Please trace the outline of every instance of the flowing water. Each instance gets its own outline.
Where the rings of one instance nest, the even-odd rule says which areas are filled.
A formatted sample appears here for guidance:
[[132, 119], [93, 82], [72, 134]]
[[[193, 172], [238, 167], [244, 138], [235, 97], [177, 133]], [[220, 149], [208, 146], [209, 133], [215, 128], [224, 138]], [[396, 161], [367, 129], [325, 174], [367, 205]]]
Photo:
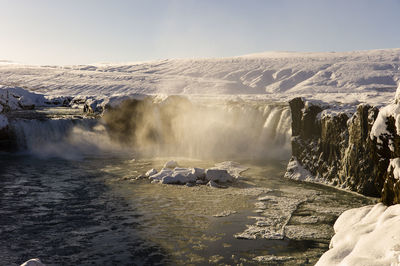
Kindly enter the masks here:
[[[178, 118], [171, 110], [167, 111], [170, 121], [165, 117], [158, 123], [143, 123], [127, 128], [134, 133], [124, 145], [139, 145], [139, 152], [132, 152], [123, 145], [116, 145], [108, 135], [104, 122], [66, 118], [54, 120], [30, 120], [18, 118], [12, 123], [21, 152], [0, 154], [0, 256], [2, 265], [16, 265], [30, 258], [39, 257], [47, 265], [150, 265], [259, 264], [282, 265], [313, 264], [328, 247], [333, 232], [332, 225], [340, 213], [347, 209], [372, 203], [371, 199], [325, 186], [283, 179], [287, 161], [282, 155], [288, 146], [290, 117], [285, 106], [272, 106], [258, 103], [241, 107], [243, 112], [237, 112], [237, 105], [222, 108], [225, 112], [213, 111], [214, 116], [205, 109], [196, 109], [185, 113], [198, 119], [190, 120], [180, 112]], [[152, 168], [160, 169], [165, 162], [171, 159], [171, 154], [185, 155], [176, 159], [180, 166], [208, 168], [225, 159], [235, 159], [249, 170], [242, 173], [240, 179], [224, 188], [214, 188], [202, 185], [191, 187], [185, 186], [152, 184], [145, 180], [132, 180]], [[152, 109], [151, 121], [167, 112]], [[111, 133], [119, 139], [126, 127]], [[232, 134], [214, 134], [217, 127], [219, 132], [230, 129]], [[155, 154], [151, 157], [146, 157], [150, 152]], [[185, 126], [179, 126], [183, 120]], [[148, 145], [140, 146], [145, 141]], [[201, 158], [196, 160], [187, 157]]]

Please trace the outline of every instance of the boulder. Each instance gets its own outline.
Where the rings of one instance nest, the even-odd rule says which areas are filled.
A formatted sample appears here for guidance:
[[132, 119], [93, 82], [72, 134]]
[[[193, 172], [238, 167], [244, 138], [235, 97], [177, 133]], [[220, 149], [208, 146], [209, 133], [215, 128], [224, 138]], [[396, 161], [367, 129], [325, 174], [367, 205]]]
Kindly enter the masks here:
[[227, 172], [227, 170], [215, 169], [207, 169], [206, 172], [205, 170], [206, 180], [216, 182], [223, 183], [228, 182], [232, 182], [236, 179], [234, 177]]

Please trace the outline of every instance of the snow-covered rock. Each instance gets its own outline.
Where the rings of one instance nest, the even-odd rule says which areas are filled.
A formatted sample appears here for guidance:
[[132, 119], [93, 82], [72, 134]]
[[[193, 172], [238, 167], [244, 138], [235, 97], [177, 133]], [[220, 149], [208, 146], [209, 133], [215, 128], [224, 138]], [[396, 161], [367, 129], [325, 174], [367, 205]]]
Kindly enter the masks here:
[[323, 180], [318, 179], [302, 166], [295, 157], [292, 157], [289, 162], [287, 166], [287, 169], [285, 174], [285, 178], [287, 178], [300, 181], [315, 182], [323, 182]]
[[24, 88], [19, 87], [5, 86], [0, 85], [0, 113], [5, 112], [16, 110], [26, 109], [31, 110], [37, 107], [62, 106], [70, 105], [69, 104], [71, 97], [61, 96], [49, 96], [35, 92], [32, 92]]
[[172, 169], [164, 168], [162, 170], [157, 173], [153, 175], [149, 176], [149, 179], [152, 181], [159, 181], [163, 179], [164, 177], [169, 176], [173, 174], [173, 170]]
[[324, 253], [316, 265], [324, 266], [335, 265], [364, 265], [400, 265], [400, 206], [399, 204], [388, 207], [380, 203], [375, 205], [363, 207], [346, 211], [337, 219], [334, 226], [335, 234], [330, 243], [330, 249]]
[[[247, 169], [243, 167], [237, 163], [231, 162], [225, 162], [218, 164], [216, 164], [214, 168], [207, 169], [199, 168], [184, 168], [176, 167], [172, 169], [164, 167], [159, 173], [156, 169], [151, 169], [145, 174], [149, 179], [152, 183], [173, 184], [179, 184], [202, 185], [207, 184], [213, 187], [221, 187], [217, 183], [222, 183], [231, 182], [235, 181], [241, 172]], [[237, 177], [233, 176], [225, 169], [218, 169], [218, 166], [229, 168], [232, 172], [237, 174]], [[178, 165], [176, 161], [170, 161], [165, 164], [165, 166], [171, 166]]]

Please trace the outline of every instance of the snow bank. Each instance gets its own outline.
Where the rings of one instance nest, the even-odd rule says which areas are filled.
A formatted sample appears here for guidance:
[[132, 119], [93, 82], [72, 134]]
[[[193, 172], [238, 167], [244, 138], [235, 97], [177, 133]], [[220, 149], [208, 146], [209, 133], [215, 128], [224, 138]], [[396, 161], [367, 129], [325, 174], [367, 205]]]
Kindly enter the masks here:
[[4, 86], [0, 85], [0, 113], [14, 110], [27, 109], [34, 109], [35, 107], [52, 106], [61, 106], [65, 104], [69, 104], [70, 97], [58, 96], [46, 96], [43, 94], [32, 92], [24, 88], [18, 87]]
[[335, 234], [331, 241], [329, 250], [324, 253], [316, 265], [326, 266], [327, 265], [400, 265], [400, 205], [395, 205], [388, 207], [380, 203], [379, 204], [353, 209], [344, 212], [336, 221], [334, 226]]
[[48, 95], [95, 96], [113, 97], [136, 94], [147, 94], [228, 95], [261, 95], [269, 99], [284, 101], [297, 96], [323, 100], [329, 102], [335, 101], [344, 103], [367, 102], [375, 106], [389, 103], [396, 88], [396, 84], [400, 78], [400, 49], [379, 50], [333, 53], [315, 53], [275, 52], [228, 58], [208, 59], [174, 59], [137, 63], [87, 65], [56, 67], [9, 64], [0, 65], [0, 80], [5, 84], [17, 84]]
[[0, 103], [2, 111], [12, 110], [25, 109], [31, 109], [35, 106], [43, 106], [47, 100], [44, 95], [30, 92], [22, 88], [16, 87], [0, 86]]

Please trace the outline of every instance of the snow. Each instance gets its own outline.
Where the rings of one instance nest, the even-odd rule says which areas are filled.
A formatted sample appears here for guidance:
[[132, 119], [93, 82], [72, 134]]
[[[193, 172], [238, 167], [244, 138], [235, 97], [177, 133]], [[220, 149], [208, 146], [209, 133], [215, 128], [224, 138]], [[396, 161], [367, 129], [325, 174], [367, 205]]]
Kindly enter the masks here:
[[326, 183], [326, 181], [321, 179], [319, 179], [312, 174], [306, 169], [293, 157], [292, 157], [289, 162], [287, 167], [287, 171], [285, 173], [285, 178], [293, 179], [294, 180], [311, 182], [318, 183]]
[[395, 159], [390, 159], [390, 161], [389, 166], [387, 171], [390, 172], [393, 168], [393, 175], [395, 179], [400, 179], [400, 158], [393, 158]]
[[[400, 135], [400, 101], [399, 103], [400, 97], [400, 82], [396, 91], [394, 103], [389, 104], [386, 106], [380, 109], [377, 117], [375, 121], [371, 130], [370, 137], [372, 139], [377, 138], [377, 143], [382, 143], [381, 135], [382, 136], [390, 134], [387, 128], [387, 121], [388, 117], [393, 117], [395, 121], [396, 130], [398, 135]], [[393, 143], [389, 143], [389, 148], [394, 151]]]
[[247, 228], [242, 232], [234, 235], [237, 239], [253, 239], [262, 238], [276, 240], [283, 239], [287, 236], [285, 232], [288, 223], [300, 204], [304, 203], [315, 195], [310, 191], [309, 195], [301, 195], [303, 196], [296, 195], [297, 197], [281, 195], [277, 196], [269, 193], [266, 195], [258, 198], [255, 204], [257, 216], [248, 217], [256, 220], [255, 224], [246, 225]]
[[400, 205], [395, 205], [388, 207], [380, 203], [379, 204], [362, 207], [345, 211], [337, 220], [334, 226], [335, 234], [331, 241], [329, 250], [324, 253], [316, 265], [400, 265]]
[[[178, 163], [172, 160], [165, 163], [164, 167], [158, 173], [156, 169], [151, 169], [145, 174], [149, 179], [152, 183], [171, 184], [200, 184], [198, 185], [206, 184], [212, 187], [222, 187], [218, 184], [223, 183], [232, 182], [239, 178], [239, 174], [247, 169], [234, 162], [223, 162], [215, 165], [215, 167], [209, 169], [197, 168], [183, 168], [177, 167]], [[234, 175], [229, 174], [233, 173]]]
[[145, 176], [148, 177], [152, 176], [156, 174], [157, 174], [157, 170], [153, 168], [151, 169], [145, 173]]
[[152, 95], [172, 94], [199, 95], [218, 95], [226, 97], [230, 95], [248, 95], [246, 97], [285, 101], [297, 96], [333, 102], [353, 104], [366, 102], [376, 106], [385, 105], [390, 102], [400, 78], [400, 49], [377, 50], [333, 53], [316, 53], [272, 52], [227, 58], [191, 59], [172, 59], [135, 63], [79, 65], [71, 66], [32, 66], [17, 64], [0, 64], [0, 84], [11, 84], [50, 96], [72, 96], [109, 98], [143, 94]]

